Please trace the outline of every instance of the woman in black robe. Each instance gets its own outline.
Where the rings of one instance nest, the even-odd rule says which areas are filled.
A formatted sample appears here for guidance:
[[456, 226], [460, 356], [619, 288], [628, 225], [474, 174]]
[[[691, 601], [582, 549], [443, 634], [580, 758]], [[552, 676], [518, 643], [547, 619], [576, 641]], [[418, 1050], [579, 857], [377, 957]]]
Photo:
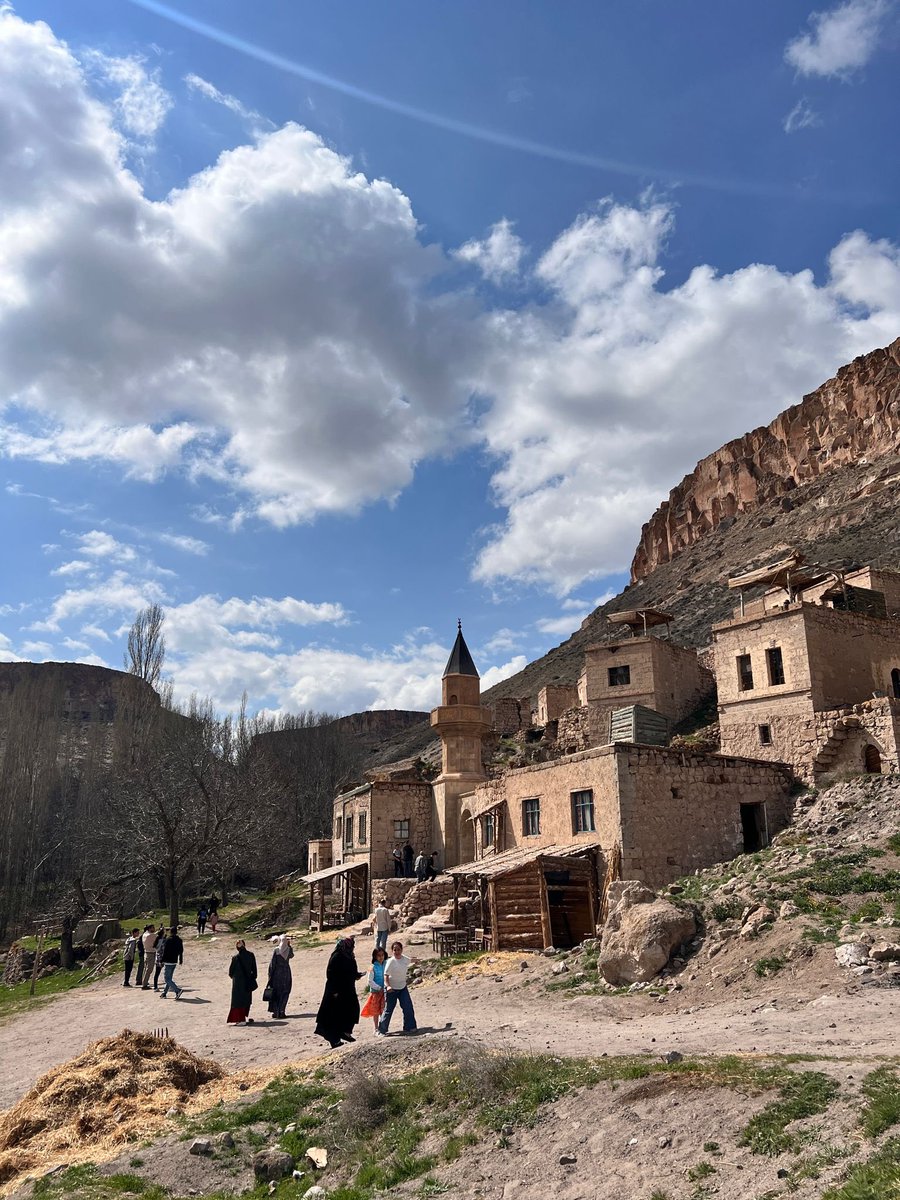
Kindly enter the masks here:
[[354, 938], [340, 938], [330, 957], [326, 971], [326, 984], [317, 1016], [316, 1034], [328, 1041], [334, 1049], [343, 1042], [355, 1042], [352, 1031], [360, 1016], [360, 1008], [355, 985], [362, 975], [357, 969]]
[[289, 937], [285, 934], [280, 936], [269, 966], [268, 983], [270, 993], [268, 1009], [273, 1018], [282, 1019], [286, 1016], [286, 1007], [292, 988], [292, 976], [290, 961], [294, 954]]
[[237, 953], [233, 956], [229, 969], [229, 974], [232, 980], [231, 1007], [226, 1023], [233, 1025], [242, 1025], [250, 1023], [249, 1013], [252, 1002], [252, 995], [257, 986], [257, 962], [254, 954], [246, 949], [245, 942], [241, 939], [236, 942]]

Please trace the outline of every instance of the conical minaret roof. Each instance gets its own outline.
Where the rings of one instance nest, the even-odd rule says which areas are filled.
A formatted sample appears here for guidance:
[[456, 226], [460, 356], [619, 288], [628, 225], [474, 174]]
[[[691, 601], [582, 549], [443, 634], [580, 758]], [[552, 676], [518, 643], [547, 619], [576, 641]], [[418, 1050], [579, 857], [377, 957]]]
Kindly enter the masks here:
[[444, 672], [444, 677], [451, 675], [466, 675], [478, 678], [479, 675], [462, 634], [461, 621], [458, 621], [458, 634]]

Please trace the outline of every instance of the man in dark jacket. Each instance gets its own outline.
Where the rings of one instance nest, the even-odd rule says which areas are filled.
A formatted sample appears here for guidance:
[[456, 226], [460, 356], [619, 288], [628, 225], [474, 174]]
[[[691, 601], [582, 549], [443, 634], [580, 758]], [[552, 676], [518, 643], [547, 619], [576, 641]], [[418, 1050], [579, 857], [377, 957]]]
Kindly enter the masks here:
[[164, 944], [162, 960], [163, 964], [164, 986], [160, 998], [166, 998], [170, 986], [175, 992], [176, 1000], [180, 998], [183, 990], [175, 983], [173, 978], [176, 965], [183, 964], [183, 940], [178, 936], [177, 927], [170, 927]]

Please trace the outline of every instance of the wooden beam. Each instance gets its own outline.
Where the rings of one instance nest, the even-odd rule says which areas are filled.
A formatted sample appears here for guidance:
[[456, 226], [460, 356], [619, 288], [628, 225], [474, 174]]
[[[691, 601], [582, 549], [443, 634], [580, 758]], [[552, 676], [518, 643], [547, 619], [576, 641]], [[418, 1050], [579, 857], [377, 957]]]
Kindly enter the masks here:
[[495, 951], [500, 949], [500, 934], [499, 930], [497, 902], [495, 888], [493, 882], [488, 883], [488, 894], [492, 925], [492, 947]]
[[540, 910], [542, 932], [545, 949], [553, 945], [552, 928], [550, 916], [547, 886], [543, 868], [543, 860], [539, 857], [537, 861], [539, 876]]

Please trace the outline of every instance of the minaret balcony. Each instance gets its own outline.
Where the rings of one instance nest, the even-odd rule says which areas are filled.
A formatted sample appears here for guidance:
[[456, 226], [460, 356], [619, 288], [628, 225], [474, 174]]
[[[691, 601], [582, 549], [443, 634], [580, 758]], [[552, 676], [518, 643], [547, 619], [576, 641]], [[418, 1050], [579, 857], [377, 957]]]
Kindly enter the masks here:
[[441, 732], [456, 732], [487, 733], [492, 727], [491, 712], [481, 705], [443, 705], [432, 710], [430, 722], [432, 727]]

